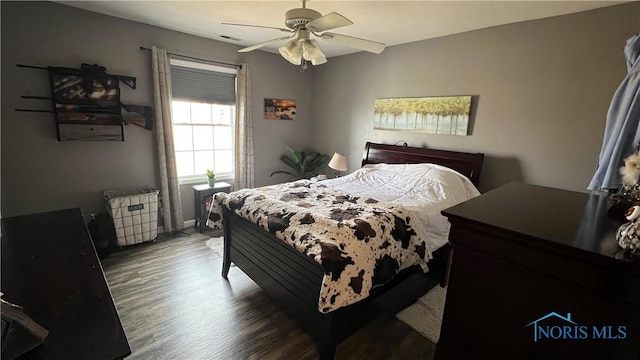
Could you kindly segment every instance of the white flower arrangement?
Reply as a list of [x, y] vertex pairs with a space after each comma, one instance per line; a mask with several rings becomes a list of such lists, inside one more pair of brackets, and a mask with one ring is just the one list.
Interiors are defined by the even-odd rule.
[[639, 183], [640, 175], [640, 154], [637, 150], [633, 154], [624, 159], [624, 166], [619, 169], [620, 173], [622, 176], [622, 181], [624, 185], [628, 188], [632, 188]]

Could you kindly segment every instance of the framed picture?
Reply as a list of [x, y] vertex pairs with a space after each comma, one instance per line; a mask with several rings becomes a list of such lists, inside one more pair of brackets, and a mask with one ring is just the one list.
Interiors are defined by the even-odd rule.
[[468, 135], [469, 118], [471, 103], [471, 96], [454, 96], [452, 97], [433, 97], [376, 99], [374, 105], [374, 129], [408, 131], [419, 132], [431, 134], [462, 135]]
[[288, 99], [277, 99], [265, 98], [264, 113], [264, 118], [271, 120], [294, 120], [296, 115], [296, 101]]

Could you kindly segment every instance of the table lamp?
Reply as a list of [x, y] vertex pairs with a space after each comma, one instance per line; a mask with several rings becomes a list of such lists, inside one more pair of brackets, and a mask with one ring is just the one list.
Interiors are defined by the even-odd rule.
[[336, 170], [334, 178], [339, 176], [339, 172], [343, 171], [347, 171], [348, 167], [347, 166], [347, 159], [345, 155], [341, 153], [336, 152], [333, 156], [328, 164], [328, 166], [332, 169]]

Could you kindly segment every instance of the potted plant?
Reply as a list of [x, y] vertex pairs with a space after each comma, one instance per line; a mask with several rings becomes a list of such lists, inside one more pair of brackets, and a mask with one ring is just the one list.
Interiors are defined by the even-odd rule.
[[294, 171], [279, 170], [272, 172], [270, 176], [277, 174], [284, 174], [292, 176], [295, 180], [304, 179], [308, 179], [316, 175], [315, 171], [318, 167], [327, 163], [330, 156], [314, 152], [310, 152], [308, 153], [304, 151], [299, 152], [289, 147], [285, 148], [290, 152], [292, 156], [282, 155], [280, 159], [286, 165], [290, 167]]
[[213, 187], [215, 184], [215, 174], [213, 170], [207, 168], [206, 173], [209, 187]]

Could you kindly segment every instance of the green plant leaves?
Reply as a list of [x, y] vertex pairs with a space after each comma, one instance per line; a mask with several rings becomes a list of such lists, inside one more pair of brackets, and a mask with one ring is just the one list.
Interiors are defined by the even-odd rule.
[[319, 167], [327, 163], [329, 159], [329, 156], [315, 152], [308, 153], [304, 151], [297, 151], [289, 147], [285, 147], [291, 154], [291, 156], [283, 155], [279, 159], [287, 166], [294, 170], [292, 171], [277, 170], [271, 173], [270, 176], [278, 174], [284, 174], [292, 176], [295, 180], [311, 178], [316, 175], [315, 170]]

